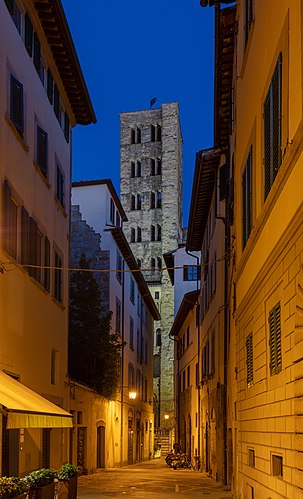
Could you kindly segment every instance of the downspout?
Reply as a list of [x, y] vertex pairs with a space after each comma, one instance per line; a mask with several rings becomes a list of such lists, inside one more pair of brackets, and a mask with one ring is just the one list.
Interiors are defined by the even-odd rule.
[[124, 264], [124, 260], [123, 258], [122, 265], [122, 300], [121, 306], [122, 310], [121, 319], [121, 333], [122, 345], [121, 368], [121, 417], [120, 446], [120, 466], [123, 467], [123, 437], [124, 413], [123, 409], [124, 403], [124, 336], [125, 338], [124, 331], [124, 300], [125, 302], [124, 295], [124, 274], [125, 276], [124, 269], [125, 269]]
[[[198, 456], [201, 468], [201, 457], [200, 453], [201, 449], [201, 429], [200, 425], [201, 415], [200, 409], [201, 401], [201, 397], [200, 374], [200, 350], [201, 346], [200, 335], [200, 311], [199, 298], [197, 298], [196, 311], [198, 319], [197, 323], [198, 331], [198, 347], [197, 345], [198, 361], [197, 363], [198, 365], [197, 369], [198, 373], [198, 391], [197, 389], [198, 397], [197, 403], [198, 405]], [[198, 269], [200, 266], [200, 277], [201, 273], [200, 261], [199, 257], [191, 253], [186, 249], [186, 253], [190, 256], [196, 258], [197, 262], [197, 279], [196, 290], [199, 291]], [[201, 278], [200, 281], [201, 283]]]
[[[227, 203], [226, 201], [228, 197], [226, 191], [225, 200], [225, 216], [219, 215], [217, 211], [218, 203], [218, 175], [216, 171], [215, 192], [215, 208], [216, 206], [215, 218], [222, 221], [224, 225], [224, 278], [223, 276], [224, 283], [223, 326], [223, 346], [224, 360], [223, 383], [224, 393], [221, 400], [222, 404], [223, 422], [223, 473], [223, 483], [227, 485], [227, 355], [228, 333], [228, 284], [227, 280], [228, 272], [228, 261], [227, 257], [229, 236], [228, 232], [229, 228], [226, 222], [227, 218]], [[228, 157], [227, 153], [224, 157]], [[229, 168], [227, 168], [228, 172]]]

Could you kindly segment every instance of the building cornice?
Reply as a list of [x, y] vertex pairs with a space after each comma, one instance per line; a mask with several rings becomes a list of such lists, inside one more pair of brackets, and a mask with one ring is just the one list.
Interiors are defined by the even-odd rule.
[[96, 122], [96, 118], [75, 48], [66, 18], [62, 5], [61, 0], [30, 0], [38, 16], [42, 30], [49, 46], [55, 63], [75, 118], [76, 123], [83, 125], [87, 125]]

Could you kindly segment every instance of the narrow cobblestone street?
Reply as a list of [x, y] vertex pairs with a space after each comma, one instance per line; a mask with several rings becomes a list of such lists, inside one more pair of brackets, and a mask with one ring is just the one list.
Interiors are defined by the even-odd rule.
[[178, 498], [195, 498], [208, 497], [211, 499], [228, 499], [232, 497], [231, 492], [225, 487], [219, 484], [205, 475], [199, 472], [185, 469], [179, 470], [174, 470], [167, 467], [164, 458], [143, 462], [121, 468], [107, 469], [96, 474], [80, 477], [78, 484], [78, 499], [115, 498], [121, 498], [130, 496], [134, 498], [163, 498], [167, 499]]

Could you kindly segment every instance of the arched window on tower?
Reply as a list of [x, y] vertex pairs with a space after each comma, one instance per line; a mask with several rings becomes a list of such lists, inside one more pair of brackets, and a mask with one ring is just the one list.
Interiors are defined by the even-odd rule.
[[161, 231], [161, 227], [158, 223], [157, 225], [157, 240], [160, 241], [161, 241], [162, 237]]
[[137, 227], [137, 242], [142, 242], [142, 232], [140, 227]]
[[150, 197], [150, 208], [153, 209], [155, 208], [156, 198], [155, 193], [153, 192], [151, 192]]
[[151, 241], [155, 241], [155, 226], [153, 225], [151, 225]]
[[133, 228], [131, 228], [130, 238], [130, 242], [133, 242], [131, 243], [135, 242], [135, 229]]
[[156, 331], [156, 346], [161, 347], [161, 330], [159, 327]]

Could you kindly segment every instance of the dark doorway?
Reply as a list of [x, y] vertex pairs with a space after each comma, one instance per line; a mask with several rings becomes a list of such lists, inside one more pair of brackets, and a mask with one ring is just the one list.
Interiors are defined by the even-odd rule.
[[104, 426], [101, 426], [97, 427], [97, 468], [105, 468], [105, 428]]
[[7, 417], [6, 415], [2, 415], [2, 476], [19, 476], [19, 429], [12, 429], [8, 430], [6, 429]]

